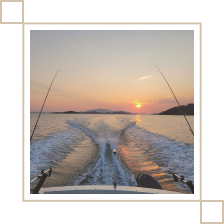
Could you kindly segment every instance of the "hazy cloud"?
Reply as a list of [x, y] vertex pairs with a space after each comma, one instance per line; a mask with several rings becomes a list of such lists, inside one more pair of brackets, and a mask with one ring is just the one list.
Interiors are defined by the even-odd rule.
[[135, 100], [135, 101], [131, 103], [135, 104], [138, 105], [138, 104], [142, 106], [143, 105], [148, 105], [156, 103], [153, 101], [142, 102]]
[[145, 80], [147, 80], [151, 78], [153, 76], [147, 76], [139, 78], [140, 81]]

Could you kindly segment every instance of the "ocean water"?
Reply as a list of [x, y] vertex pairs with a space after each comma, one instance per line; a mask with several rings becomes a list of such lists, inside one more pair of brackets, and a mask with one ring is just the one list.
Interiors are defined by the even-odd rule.
[[[172, 175], [173, 171], [180, 176], [183, 175], [187, 181], [190, 180], [194, 183], [194, 139], [183, 116], [147, 115], [111, 115], [101, 114], [97, 115], [89, 114], [56, 114], [46, 113], [41, 115], [38, 125], [30, 145], [30, 180], [40, 174], [41, 170], [46, 170], [51, 166], [53, 170], [51, 177], [46, 180], [43, 187], [47, 187], [75, 185], [113, 185], [114, 180], [119, 186], [137, 186], [136, 177], [139, 173], [146, 173], [154, 177], [161, 185], [163, 189], [173, 191], [185, 193], [191, 193], [188, 187], [180, 182], [174, 182]], [[39, 113], [31, 113], [30, 128], [30, 136], [32, 132]], [[186, 116], [192, 128], [194, 128], [194, 116]], [[117, 150], [116, 156], [113, 155], [113, 149]]]

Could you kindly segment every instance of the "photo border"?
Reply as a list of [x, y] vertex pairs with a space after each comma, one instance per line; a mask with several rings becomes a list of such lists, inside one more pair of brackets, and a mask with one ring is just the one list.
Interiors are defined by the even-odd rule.
[[[180, 201], [170, 200], [176, 204], [180, 205], [182, 201], [185, 204], [200, 204], [200, 219], [199, 223], [205, 223], [202, 220], [202, 209], [203, 211], [202, 203], [207, 202], [222, 202], [222, 213], [224, 216], [224, 208], [223, 204], [224, 200], [223, 199], [219, 200], [215, 200], [211, 197], [206, 197], [209, 199], [203, 200], [202, 198], [202, 23], [205, 28], [203, 34], [203, 38], [205, 33], [206, 35], [208, 30], [208, 26], [210, 28], [217, 24], [221, 22], [216, 19], [210, 18], [212, 15], [208, 13], [207, 17], [210, 17], [206, 19], [203, 14], [200, 14], [200, 22], [189, 22], [198, 20], [196, 16], [198, 12], [193, 9], [198, 9], [199, 5], [204, 6], [201, 2], [189, 4], [192, 8], [193, 17], [189, 13], [189, 19], [181, 19], [181, 21], [190, 21], [188, 22], [156, 22], [152, 23], [148, 22], [131, 22], [127, 23], [109, 22], [96, 23], [86, 22], [41, 22], [29, 22], [27, 19], [24, 23], [24, 0], [6, 0], [4, 1], [0, 0], [0, 24], [10, 25], [13, 24], [22, 24], [22, 35], [23, 42], [21, 43], [22, 47], [22, 60], [23, 58], [22, 66], [23, 66], [21, 74], [22, 74], [22, 119], [22, 180], [22, 186], [21, 188], [22, 198], [21, 202], [40, 202], [42, 201], [33, 201], [25, 200], [24, 195], [24, 34], [24, 25], [33, 24], [59, 24], [63, 25], [74, 24], [90, 24], [88, 25], [95, 24], [141, 24], [183, 24], [181, 25], [188, 24], [199, 24], [200, 28], [200, 196], [199, 200], [187, 201], [186, 200]], [[1, 20], [2, 6], [1, 2], [22, 2], [23, 6], [22, 10], [23, 10], [22, 14], [23, 18], [22, 17], [22, 22], [2, 22]], [[164, 201], [157, 201], [150, 200], [146, 201], [148, 206], [150, 202], [157, 203], [162, 204]], [[46, 7], [45, 3], [41, 2], [42, 7]], [[88, 202], [97, 202], [100, 200], [92, 201], [92, 200]], [[209, 24], [211, 23], [213, 25], [208, 25], [208, 19], [209, 19]], [[85, 204], [88, 209], [88, 203], [85, 203]], [[206, 46], [212, 43], [208, 42], [210, 43], [206, 43]], [[122, 201], [124, 205], [128, 205], [123, 201]], [[222, 223], [224, 223], [224, 219], [222, 217]], [[170, 202], [166, 201], [165, 201], [167, 205]], [[168, 221], [173, 220], [169, 217]], [[207, 91], [208, 88], [205, 88], [204, 91]], [[84, 202], [82, 200], [75, 202]], [[214, 222], [205, 222], [208, 224]], [[207, 105], [203, 104], [203, 108]], [[73, 208], [76, 204], [72, 204]], [[20, 207], [24, 208], [24, 204]], [[144, 20], [149, 20], [149, 17]], [[205, 8], [209, 9], [207, 5]], [[27, 8], [25, 8], [27, 15]], [[174, 20], [178, 20], [178, 16], [177, 19], [175, 18]], [[220, 29], [217, 26], [216, 29]], [[47, 202], [44, 200], [41, 202]], [[52, 202], [56, 202], [53, 199]], [[138, 202], [136, 199], [134, 202]], [[25, 5], [27, 2], [25, 0]], [[62, 200], [58, 202], [63, 202]], [[105, 202], [104, 200], [100, 202]], [[119, 204], [113, 203], [115, 205]], [[197, 221], [198, 224], [198, 219], [196, 219]], [[131, 202], [133, 201], [126, 201]], [[193, 19], [196, 18], [196, 20]], [[204, 97], [203, 100], [204, 103]], [[105, 203], [99, 203], [104, 204]]]
[[[24, 152], [25, 169], [24, 184], [24, 196], [25, 200], [49, 200], [78, 201], [82, 200], [89, 201], [142, 201], [155, 201], [184, 200], [188, 201], [195, 200], [199, 200], [200, 196], [200, 149], [201, 145], [200, 138], [200, 94], [201, 90], [200, 81], [201, 77], [200, 68], [200, 62], [201, 32], [200, 34], [201, 29], [200, 24], [179, 24], [173, 23], [169, 24], [139, 23], [123, 23], [115, 24], [111, 23], [107, 24], [103, 23], [90, 24], [88, 23], [82, 24], [77, 23], [71, 24], [50, 24], [25, 24], [24, 31], [24, 54], [24, 71], [25, 81], [24, 85], [25, 97], [25, 108], [24, 112], [25, 116], [25, 130], [24, 139], [25, 137], [24, 145], [27, 150], [27, 153]], [[29, 190], [29, 178], [27, 177], [29, 173], [29, 166], [30, 156], [29, 158], [30, 141], [28, 137], [30, 132], [29, 126], [30, 120], [30, 100], [29, 96], [30, 90], [30, 30], [194, 30], [194, 99], [195, 103], [194, 128], [194, 180], [195, 189], [194, 194], [166, 194], [134, 195], [135, 194], [123, 195], [96, 194], [80, 195], [34, 195], [28, 194]]]

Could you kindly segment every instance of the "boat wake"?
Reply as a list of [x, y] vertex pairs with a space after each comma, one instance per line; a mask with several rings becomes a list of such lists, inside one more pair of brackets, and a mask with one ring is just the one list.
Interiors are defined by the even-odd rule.
[[[78, 116], [78, 115], [67, 121], [68, 129], [53, 133], [41, 139], [32, 141], [30, 147], [30, 178], [32, 179], [40, 173], [40, 170], [45, 170], [52, 167], [56, 174], [62, 176], [69, 171], [69, 174], [72, 178], [64, 184], [71, 185], [112, 185], [115, 181], [117, 185], [124, 186], [137, 186], [135, 178], [139, 173], [146, 173], [153, 176], [157, 179], [166, 190], [174, 190], [188, 192], [187, 190], [177, 186], [173, 187], [175, 184], [172, 178], [172, 173], [174, 172], [180, 175], [184, 175], [185, 179], [194, 182], [194, 147], [186, 143], [176, 141], [162, 135], [153, 133], [139, 126], [134, 116], [112, 115], [98, 115]], [[52, 184], [58, 186], [63, 186], [62, 180], [60, 183], [56, 181]], [[116, 149], [116, 155], [112, 154], [114, 149]]]
[[31, 176], [30, 178], [32, 179], [38, 175], [39, 175], [41, 170], [45, 170], [51, 167], [53, 168], [57, 166], [58, 162], [60, 161], [68, 155], [78, 144], [84, 140], [85, 136], [85, 134], [80, 130], [76, 128], [69, 128], [68, 130], [56, 132], [45, 138], [37, 140], [31, 142], [30, 147], [30, 172]]
[[77, 119], [73, 121], [67, 121], [68, 124], [83, 131], [86, 135], [93, 139], [95, 143], [99, 149], [99, 158], [96, 164], [89, 167], [88, 171], [83, 174], [75, 181], [75, 185], [83, 184], [90, 185], [112, 185], [115, 181], [117, 185], [128, 186], [136, 186], [137, 184], [134, 177], [128, 170], [124, 169], [117, 158], [113, 153], [113, 149], [117, 149], [120, 142], [120, 136], [123, 131], [131, 126], [135, 125], [135, 122], [115, 122], [120, 125], [116, 125], [113, 122], [113, 126], [108, 126], [104, 119], [99, 120], [93, 125], [87, 121], [82, 119]]

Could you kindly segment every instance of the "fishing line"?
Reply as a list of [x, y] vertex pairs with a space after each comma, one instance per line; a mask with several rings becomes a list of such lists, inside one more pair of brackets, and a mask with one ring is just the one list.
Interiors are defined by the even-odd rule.
[[47, 98], [49, 93], [54, 80], [58, 72], [62, 70], [58, 70], [55, 75], [50, 86], [46, 96], [43, 104], [40, 112], [36, 123], [31, 136], [30, 141], [31, 142], [33, 135], [37, 126], [38, 121], [40, 117], [42, 111]]
[[179, 107], [177, 107], [181, 115], [182, 114], [183, 115], [191, 131], [194, 137], [194, 133], [193, 130], [192, 130], [190, 125], [185, 115], [185, 113], [184, 115], [181, 109], [178, 101], [170, 86], [165, 77], [158, 67], [155, 65], [162, 75], [169, 87], [177, 103]]

